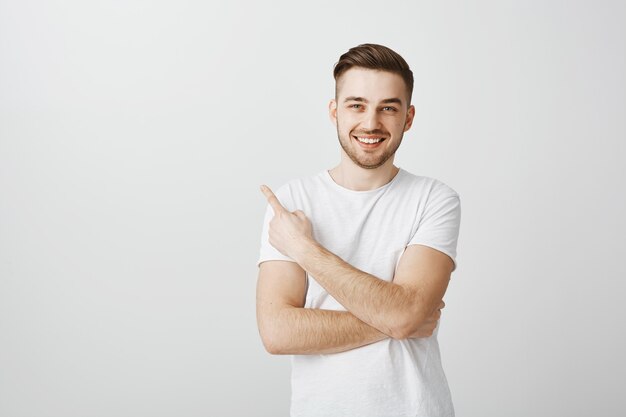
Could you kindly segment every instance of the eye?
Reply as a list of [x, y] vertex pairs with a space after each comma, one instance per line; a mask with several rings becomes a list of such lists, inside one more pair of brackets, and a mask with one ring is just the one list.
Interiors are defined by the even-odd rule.
[[355, 109], [361, 109], [362, 107], [362, 105], [360, 104], [352, 104], [348, 107]]
[[386, 106], [382, 108], [383, 111], [390, 112], [394, 112], [398, 110], [394, 107], [390, 106]]

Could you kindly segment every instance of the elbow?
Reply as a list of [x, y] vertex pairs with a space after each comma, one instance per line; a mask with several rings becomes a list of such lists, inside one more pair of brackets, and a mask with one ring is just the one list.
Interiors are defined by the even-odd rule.
[[404, 340], [409, 338], [408, 334], [405, 330], [400, 328], [395, 327], [392, 329], [390, 329], [389, 334], [390, 337], [395, 340]]
[[259, 329], [260, 336], [264, 347], [267, 352], [272, 355], [284, 355], [288, 353], [287, 347], [283, 340], [284, 338], [280, 336], [279, 330], [274, 327], [270, 326], [260, 326]]
[[389, 330], [389, 336], [396, 340], [403, 340], [411, 338], [413, 332], [411, 326], [402, 325], [396, 324]]
[[272, 355], [281, 355], [282, 353], [280, 349], [279, 349], [277, 345], [266, 343], [268, 342], [263, 342], [266, 352]]
[[412, 312], [409, 314], [403, 314], [396, 318], [389, 329], [389, 336], [394, 339], [398, 340], [402, 340], [419, 337], [427, 337], [432, 335], [432, 330], [429, 334], [428, 329], [423, 329], [422, 327], [426, 319], [425, 315], [421, 312]]
[[262, 335], [261, 339], [264, 347], [267, 352], [272, 355], [284, 355], [285, 351], [284, 347], [274, 338], [268, 337], [269, 336], [263, 337]]
[[287, 355], [293, 353], [293, 341], [289, 330], [289, 326], [285, 325], [284, 316], [285, 311], [282, 307], [269, 309], [259, 310], [257, 313], [257, 321], [259, 333], [264, 347], [267, 352], [272, 355]]

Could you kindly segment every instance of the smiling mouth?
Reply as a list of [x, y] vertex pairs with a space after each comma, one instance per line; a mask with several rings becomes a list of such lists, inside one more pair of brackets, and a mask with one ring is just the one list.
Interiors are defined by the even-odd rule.
[[376, 144], [384, 141], [387, 138], [381, 137], [374, 137], [358, 136], [352, 136], [358, 141], [363, 144]]

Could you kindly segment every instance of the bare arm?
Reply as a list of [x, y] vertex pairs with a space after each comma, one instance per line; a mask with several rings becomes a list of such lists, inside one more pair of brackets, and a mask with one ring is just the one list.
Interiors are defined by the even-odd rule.
[[410, 337], [428, 322], [440, 304], [447, 287], [453, 267], [453, 260], [443, 253], [423, 245], [412, 245], [407, 247], [400, 260], [393, 282], [387, 282], [354, 267], [326, 249], [312, 238], [312, 225], [301, 210], [290, 212], [283, 207], [268, 187], [261, 188], [276, 214], [270, 223], [269, 234], [269, 242], [282, 253], [293, 259], [348, 310], [359, 319], [391, 337], [399, 339]]
[[257, 289], [257, 318], [260, 335], [267, 351], [273, 354], [323, 354], [340, 352], [360, 347], [389, 337], [360, 320], [349, 312], [303, 308], [306, 293], [306, 280], [304, 271], [297, 263], [286, 261], [267, 261], [260, 265]]
[[447, 288], [453, 266], [451, 258], [439, 251], [422, 245], [412, 245], [407, 247], [399, 262], [393, 282], [387, 282], [354, 267], [324, 248], [316, 242], [309, 242], [297, 259], [300, 265], [313, 276], [333, 297], [358, 318], [394, 338], [401, 339], [410, 337], [436, 313]]

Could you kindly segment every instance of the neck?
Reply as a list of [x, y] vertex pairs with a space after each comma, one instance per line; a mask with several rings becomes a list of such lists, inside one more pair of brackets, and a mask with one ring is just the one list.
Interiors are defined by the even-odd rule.
[[395, 177], [399, 170], [399, 168], [393, 165], [393, 158], [391, 158], [378, 168], [370, 169], [362, 168], [356, 165], [348, 158], [347, 162], [344, 158], [339, 165], [328, 171], [330, 175], [337, 184], [345, 188], [355, 191], [366, 191], [375, 189], [383, 186], [391, 181]]

